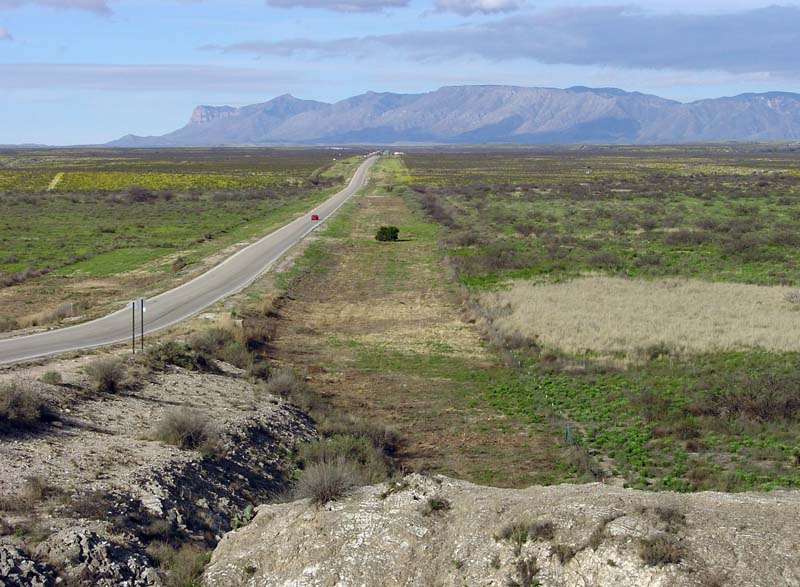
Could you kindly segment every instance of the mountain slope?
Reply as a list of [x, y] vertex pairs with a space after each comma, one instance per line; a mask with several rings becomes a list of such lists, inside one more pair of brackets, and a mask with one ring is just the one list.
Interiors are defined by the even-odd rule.
[[454, 143], [510, 142], [523, 143], [594, 142], [611, 143], [670, 143], [712, 141], [793, 140], [800, 138], [800, 95], [776, 92], [703, 100], [685, 104], [651, 95], [608, 88], [576, 87], [565, 89], [500, 86], [454, 86], [422, 94], [367, 93], [332, 104], [299, 99], [287, 94], [264, 103], [239, 108], [197, 106], [187, 126], [165, 135], [154, 137], [126, 136], [107, 145], [119, 147], [195, 146], [292, 143], [309, 144], [419, 142]]

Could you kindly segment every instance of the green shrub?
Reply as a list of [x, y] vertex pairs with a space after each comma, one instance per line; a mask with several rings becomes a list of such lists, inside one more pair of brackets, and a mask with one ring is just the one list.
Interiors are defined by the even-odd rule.
[[116, 358], [102, 358], [90, 363], [85, 369], [86, 374], [88, 375], [96, 391], [103, 393], [115, 393], [122, 390], [126, 374], [126, 368], [122, 361]]
[[397, 241], [399, 236], [399, 228], [395, 226], [381, 226], [378, 230], [375, 236], [375, 239], [382, 242], [390, 242]]
[[319, 432], [325, 436], [348, 435], [366, 438], [378, 450], [389, 456], [394, 455], [401, 445], [402, 437], [398, 432], [378, 422], [365, 420], [351, 416], [345, 417], [330, 417], [318, 423], [317, 428]]
[[164, 443], [173, 445], [186, 450], [198, 450], [204, 453], [214, 453], [218, 451], [221, 441], [220, 434], [208, 416], [202, 412], [193, 409], [175, 408], [165, 414], [156, 429], [156, 438]]
[[296, 489], [296, 496], [302, 499], [306, 498], [310, 499], [311, 503], [321, 505], [338, 499], [346, 495], [349, 491], [363, 483], [357, 467], [354, 463], [341, 458], [333, 462], [321, 462], [313, 464], [306, 468], [299, 479]]
[[55, 420], [54, 411], [50, 405], [30, 384], [23, 382], [14, 382], [0, 386], [0, 433], [4, 432], [29, 430], [34, 429], [44, 422]]
[[63, 383], [62, 377], [60, 373], [55, 371], [49, 371], [44, 373], [40, 379], [43, 383], [51, 385], [59, 385]]
[[166, 575], [165, 587], [199, 587], [202, 574], [211, 557], [211, 551], [194, 544], [185, 544], [177, 548], [163, 542], [153, 542], [147, 548], [147, 553], [158, 563], [160, 568]]
[[249, 351], [238, 341], [232, 341], [227, 344], [221, 349], [218, 351], [217, 356], [225, 362], [240, 368], [247, 368], [252, 361], [252, 357]]

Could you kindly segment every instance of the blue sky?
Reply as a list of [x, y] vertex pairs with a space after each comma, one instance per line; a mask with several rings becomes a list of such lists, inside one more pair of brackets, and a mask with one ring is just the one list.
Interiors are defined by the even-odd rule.
[[240, 105], [261, 102], [286, 92], [307, 99], [334, 101], [367, 91], [421, 92], [456, 84], [506, 84], [559, 87], [576, 85], [621, 87], [684, 101], [767, 90], [800, 91], [800, 2], [784, 2], [779, 5], [747, 0], [651, 0], [622, 4], [611, 1], [459, 0], [0, 0], [0, 143], [84, 144], [104, 142], [126, 134], [162, 134], [185, 124], [195, 104]]

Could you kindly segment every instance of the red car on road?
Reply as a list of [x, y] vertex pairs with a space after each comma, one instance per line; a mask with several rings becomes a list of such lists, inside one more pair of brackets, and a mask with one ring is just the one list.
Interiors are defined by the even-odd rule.
[[312, 214], [311, 216], [311, 220], [314, 221], [318, 221], [320, 219], [318, 214]]

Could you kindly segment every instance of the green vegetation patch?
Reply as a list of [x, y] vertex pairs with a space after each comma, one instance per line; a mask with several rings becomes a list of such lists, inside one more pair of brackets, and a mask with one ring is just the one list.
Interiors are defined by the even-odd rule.
[[[592, 280], [570, 281], [586, 274], [642, 279], [680, 278], [771, 285], [800, 285], [800, 184], [795, 155], [778, 147], [747, 146], [689, 146], [685, 147], [608, 147], [447, 152], [435, 154], [415, 153], [406, 157], [411, 176], [410, 187], [418, 203], [442, 228], [440, 246], [460, 280], [477, 299], [485, 289], [503, 289], [514, 279], [527, 279], [534, 285], [569, 281], [577, 287]], [[712, 350], [713, 344], [691, 356], [663, 342], [641, 349], [638, 358], [558, 346], [559, 331], [551, 324], [547, 333], [536, 332], [542, 323], [532, 316], [531, 327], [523, 333], [491, 327], [509, 318], [511, 307], [480, 307], [498, 344], [518, 366], [517, 377], [487, 383], [492, 406], [534, 424], [549, 422], [559, 426], [564, 443], [574, 451], [574, 474], [620, 475], [629, 486], [646, 489], [742, 491], [800, 486], [800, 353], [756, 350], [745, 342], [740, 350]], [[791, 313], [792, 291], [775, 301]], [[758, 330], [758, 310], [751, 309], [745, 322]], [[571, 326], [585, 328], [590, 339], [592, 323]], [[607, 333], [613, 343], [614, 326]]]

